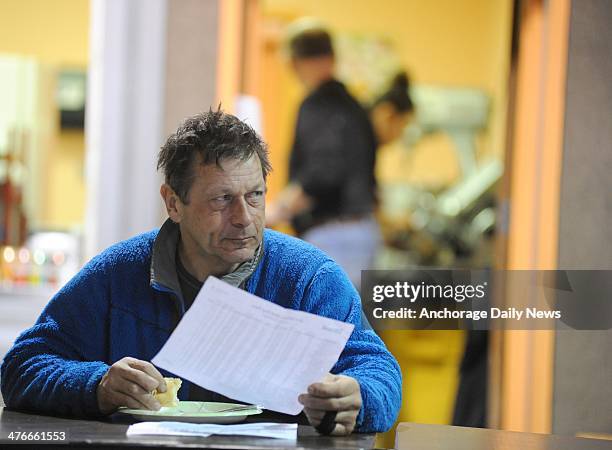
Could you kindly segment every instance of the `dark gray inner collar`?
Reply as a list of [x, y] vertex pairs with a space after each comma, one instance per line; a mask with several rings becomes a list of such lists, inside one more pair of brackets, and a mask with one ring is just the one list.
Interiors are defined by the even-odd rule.
[[[176, 270], [176, 262], [175, 258], [180, 235], [179, 226], [170, 219], [167, 219], [160, 229], [154, 243], [152, 257], [150, 272], [150, 282], [164, 286], [180, 296], [181, 291]], [[253, 258], [239, 265], [236, 270], [221, 277], [222, 280], [236, 287], [243, 287], [247, 280], [255, 270], [260, 260], [263, 253], [263, 240], [257, 249]]]

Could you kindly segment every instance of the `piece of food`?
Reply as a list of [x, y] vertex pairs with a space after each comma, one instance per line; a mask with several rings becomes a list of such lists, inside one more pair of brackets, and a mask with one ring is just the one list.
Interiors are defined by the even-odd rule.
[[152, 391], [153, 397], [158, 400], [162, 407], [175, 407], [179, 405], [178, 392], [182, 384], [182, 380], [179, 378], [174, 378], [164, 377], [164, 382], [165, 380], [167, 389], [165, 393], [161, 393], [156, 389]]

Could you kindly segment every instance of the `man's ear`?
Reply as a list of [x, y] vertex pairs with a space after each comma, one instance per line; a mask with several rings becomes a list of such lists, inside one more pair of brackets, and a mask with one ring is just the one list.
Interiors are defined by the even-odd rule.
[[169, 185], [164, 183], [160, 189], [160, 193], [164, 202], [168, 215], [172, 221], [176, 223], [180, 223], [182, 215], [181, 210], [182, 202], [178, 196]]

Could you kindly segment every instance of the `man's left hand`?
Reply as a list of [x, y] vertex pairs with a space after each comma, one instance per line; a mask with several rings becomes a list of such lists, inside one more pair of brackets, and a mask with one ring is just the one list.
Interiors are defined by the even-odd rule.
[[311, 384], [308, 388], [308, 393], [302, 394], [298, 397], [298, 401], [304, 405], [304, 411], [311, 425], [318, 426], [321, 422], [326, 412], [331, 411], [337, 411], [335, 419], [336, 425], [331, 435], [347, 435], [351, 433], [355, 426], [358, 414], [362, 405], [362, 400], [359, 383], [356, 379], [346, 376], [329, 374], [320, 382]]

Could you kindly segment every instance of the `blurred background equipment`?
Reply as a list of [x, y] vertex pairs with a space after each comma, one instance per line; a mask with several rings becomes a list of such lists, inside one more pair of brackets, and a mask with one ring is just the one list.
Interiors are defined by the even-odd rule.
[[405, 142], [409, 148], [426, 133], [446, 132], [451, 138], [458, 156], [463, 176], [471, 175], [476, 169], [476, 135], [488, 126], [490, 115], [490, 98], [483, 90], [472, 88], [457, 88], [419, 85], [412, 88], [411, 94], [417, 106], [416, 121], [407, 128]]
[[490, 258], [469, 260], [484, 255], [479, 248], [493, 232], [495, 225], [495, 186], [503, 174], [503, 163], [497, 158], [489, 155], [483, 162], [479, 162], [477, 156], [477, 137], [488, 125], [490, 112], [488, 96], [484, 92], [474, 89], [447, 88], [428, 86], [415, 86], [411, 92], [416, 104], [416, 119], [406, 129], [402, 143], [405, 151], [410, 152], [418, 142], [429, 134], [445, 133], [450, 139], [460, 169], [460, 175], [454, 184], [436, 191], [404, 183], [381, 183], [381, 209], [388, 248], [380, 256], [378, 267], [405, 267], [409, 265], [459, 265], [473, 267], [482, 267], [491, 265]]

